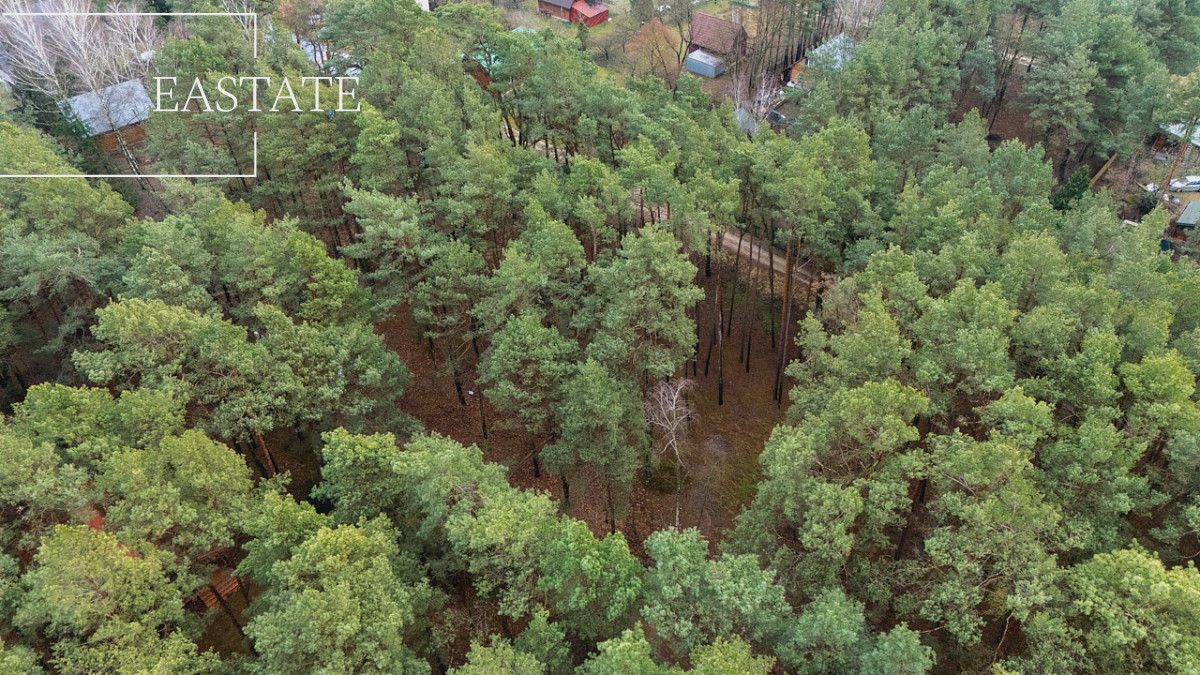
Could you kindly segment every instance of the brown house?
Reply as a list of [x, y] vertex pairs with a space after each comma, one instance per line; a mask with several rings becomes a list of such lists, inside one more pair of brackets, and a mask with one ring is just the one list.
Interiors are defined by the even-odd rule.
[[583, 0], [537, 0], [538, 11], [570, 23], [582, 23], [589, 27], [593, 27], [608, 20], [608, 7], [599, 3], [590, 3]]
[[538, 0], [537, 5], [539, 13], [540, 12], [568, 22], [571, 20], [571, 10], [574, 0]]
[[745, 52], [748, 39], [745, 29], [740, 25], [729, 20], [703, 13], [696, 13], [691, 24], [691, 39], [688, 46], [688, 51], [692, 52], [701, 49], [710, 53], [728, 57], [740, 55]]

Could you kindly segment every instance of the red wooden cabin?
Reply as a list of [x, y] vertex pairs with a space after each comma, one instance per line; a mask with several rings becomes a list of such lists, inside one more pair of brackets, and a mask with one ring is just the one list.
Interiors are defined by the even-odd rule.
[[609, 19], [608, 6], [598, 3], [592, 4], [582, 0], [537, 0], [538, 11], [570, 23], [582, 23], [589, 27], [593, 27]]
[[590, 4], [584, 0], [575, 0], [571, 7], [570, 16], [571, 23], [582, 23], [589, 27], [593, 27], [608, 20], [609, 16], [608, 6], [599, 3]]

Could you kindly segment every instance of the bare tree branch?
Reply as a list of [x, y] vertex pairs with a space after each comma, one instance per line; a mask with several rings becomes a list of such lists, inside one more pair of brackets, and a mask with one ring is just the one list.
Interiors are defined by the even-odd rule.
[[0, 45], [6, 56], [13, 79], [25, 87], [46, 95], [56, 100], [64, 97], [69, 90], [56, 68], [56, 57], [44, 35], [44, 18], [27, 15], [37, 11], [33, 3], [27, 0], [6, 0], [0, 4], [0, 11], [4, 12], [0, 17]]
[[227, 13], [238, 15], [229, 17], [239, 24], [248, 37], [252, 37], [254, 28], [254, 17], [249, 15], [257, 12], [254, 0], [220, 0], [221, 10]]
[[141, 173], [113, 115], [112, 86], [126, 81], [145, 77], [150, 57], [161, 40], [160, 32], [149, 17], [136, 15], [137, 9], [133, 4], [109, 3], [106, 12], [97, 13], [89, 0], [59, 0], [34, 4], [29, 0], [0, 0], [0, 44], [8, 58], [13, 79], [23, 88], [43, 94], [60, 106], [74, 94], [93, 93], [97, 97], [101, 112], [135, 174]]
[[657, 383], [650, 389], [644, 404], [647, 422], [652, 428], [659, 431], [664, 443], [659, 452], [670, 454], [674, 460], [676, 484], [675, 501], [675, 529], [680, 529], [683, 461], [681, 447], [681, 442], [693, 417], [693, 410], [686, 396], [694, 384], [692, 380], [680, 378]]

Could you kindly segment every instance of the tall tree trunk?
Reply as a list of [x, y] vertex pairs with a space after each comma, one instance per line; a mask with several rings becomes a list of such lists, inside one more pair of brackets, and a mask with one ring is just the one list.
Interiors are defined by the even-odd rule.
[[1005, 620], [1004, 627], [994, 652], [993, 659], [993, 663], [997, 662], [1003, 659], [1007, 654], [1006, 646], [1010, 628], [1012, 624], [1013, 616], [1011, 610]]
[[767, 243], [766, 241], [768, 256], [768, 281], [770, 298], [769, 303], [770, 311], [768, 313], [770, 316], [770, 345], [772, 349], [776, 349], [776, 331], [774, 305], [776, 297], [775, 288], [774, 247], [774, 226], [772, 223], [768, 229]]
[[738, 244], [735, 256], [731, 286], [729, 310], [729, 320], [724, 328], [725, 334], [727, 336], [731, 335], [732, 325], [732, 318], [736, 299], [739, 277], [741, 252], [743, 240], [746, 234], [746, 229], [741, 230], [739, 234]]
[[254, 451], [253, 447], [247, 447], [239, 440], [235, 437], [231, 442], [239, 452], [250, 460], [257, 469], [258, 476], [269, 477], [270, 473], [268, 469], [263, 463], [257, 452]]
[[782, 401], [783, 379], [784, 371], [789, 350], [789, 328], [791, 317], [791, 309], [794, 272], [793, 268], [794, 254], [794, 236], [789, 238], [786, 254], [784, 303], [781, 314], [781, 338], [779, 346], [779, 355], [775, 380], [774, 394], [777, 405], [781, 405]]
[[229, 619], [239, 636], [244, 641], [248, 640], [235, 612], [222, 595], [215, 585], [210, 582], [206, 586], [215, 597], [218, 603]]
[[28, 307], [30, 316], [33, 320], [44, 343], [45, 342], [49, 342], [50, 338], [46, 327], [38, 314], [37, 308], [30, 297], [23, 300]]
[[14, 349], [10, 354], [10, 359], [8, 362], [8, 371], [20, 387], [23, 395], [27, 391], [32, 381], [25, 366], [21, 364], [16, 351]]
[[540, 453], [536, 446], [536, 438], [533, 433], [527, 430], [528, 442], [528, 451], [531, 459], [534, 477], [537, 478], [541, 476]]
[[1012, 53], [1005, 61], [998, 79], [997, 91], [991, 100], [986, 103], [984, 110], [984, 115], [990, 118], [988, 128], [989, 134], [997, 118], [1007, 90], [1009, 79], [1020, 53], [1020, 44], [1029, 19], [1029, 11], [1027, 7], [1022, 13], [1022, 19], [1016, 39], [1011, 39], [1005, 49], [1011, 49]]
[[714, 323], [714, 325], [706, 351], [705, 368], [705, 377], [708, 377], [711, 362], [713, 347], [716, 341], [717, 335], [719, 329]]
[[477, 398], [478, 398], [478, 402], [480, 417], [482, 435], [485, 440], [489, 438], [488, 424], [484, 404], [484, 397], [481, 390], [479, 390]]
[[682, 481], [682, 463], [677, 446], [674, 447], [675, 463], [675, 518], [674, 522], [676, 531], [679, 531], [681, 526], [681, 503]]
[[[716, 289], [715, 296], [717, 312], [716, 323], [717, 328], [714, 332], [714, 337], [716, 341], [718, 368], [718, 405], [723, 405], [725, 383], [723, 366], [724, 352], [724, 338], [722, 327], [724, 323], [723, 306], [720, 299], [721, 279], [721, 265], [719, 259], [716, 268]], [[739, 254], [740, 252], [740, 239], [739, 241]], [[735, 263], [735, 276], [736, 274], [736, 261]], [[734, 283], [736, 289], [736, 276]]]
[[901, 532], [893, 557], [893, 561], [899, 561], [907, 544], [909, 536], [915, 520], [918, 509], [924, 504], [926, 498], [928, 479], [921, 479], [918, 483], [917, 489], [912, 501], [905, 525]]
[[610, 534], [616, 534], [616, 520], [615, 497], [613, 493], [611, 481], [606, 481], [606, 495], [608, 518], [610, 529]]
[[457, 398], [460, 406], [465, 407], [467, 405], [461, 380], [461, 375], [456, 364], [452, 369], [453, 382]]
[[237, 584], [237, 588], [241, 596], [246, 607], [249, 608], [251, 601], [245, 582], [239, 578]]
[[266, 460], [265, 465], [268, 469], [272, 477], [278, 473], [278, 467], [261, 431], [255, 431], [253, 435], [256, 444]]
[[51, 310], [51, 314], [57, 327], [61, 327], [64, 323], [64, 315], [60, 312], [54, 299], [50, 297], [44, 304]]

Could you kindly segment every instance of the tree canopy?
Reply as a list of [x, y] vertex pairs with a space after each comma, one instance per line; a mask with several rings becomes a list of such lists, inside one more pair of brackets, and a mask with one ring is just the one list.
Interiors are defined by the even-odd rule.
[[[750, 28], [723, 78], [706, 83], [684, 70], [694, 8], [637, 2], [607, 25], [575, 30], [533, 14], [529, 0], [483, 5], [451, 1], [424, 12], [413, 0], [340, 0], [246, 4], [259, 24], [207, 17], [230, 3], [163, 0], [154, 33], [156, 49], [130, 56], [167, 78], [292, 77], [307, 100], [322, 81], [354, 77], [362, 111], [152, 113], [133, 152], [158, 174], [208, 173], [235, 178], [157, 179], [86, 178], [116, 160], [44, 91], [0, 83], [0, 665], [2, 673], [698, 673], [1120, 673], [1200, 671], [1200, 274], [1168, 199], [1127, 200], [1112, 172], [1138, 173], [1146, 145], [1200, 124], [1200, 4], [1188, 1], [738, 3]], [[39, 47], [12, 37], [20, 22], [0, 21], [0, 46]], [[652, 416], [662, 391], [674, 392], [669, 426]], [[835, 59], [813, 55], [821, 43], [846, 50]]]

